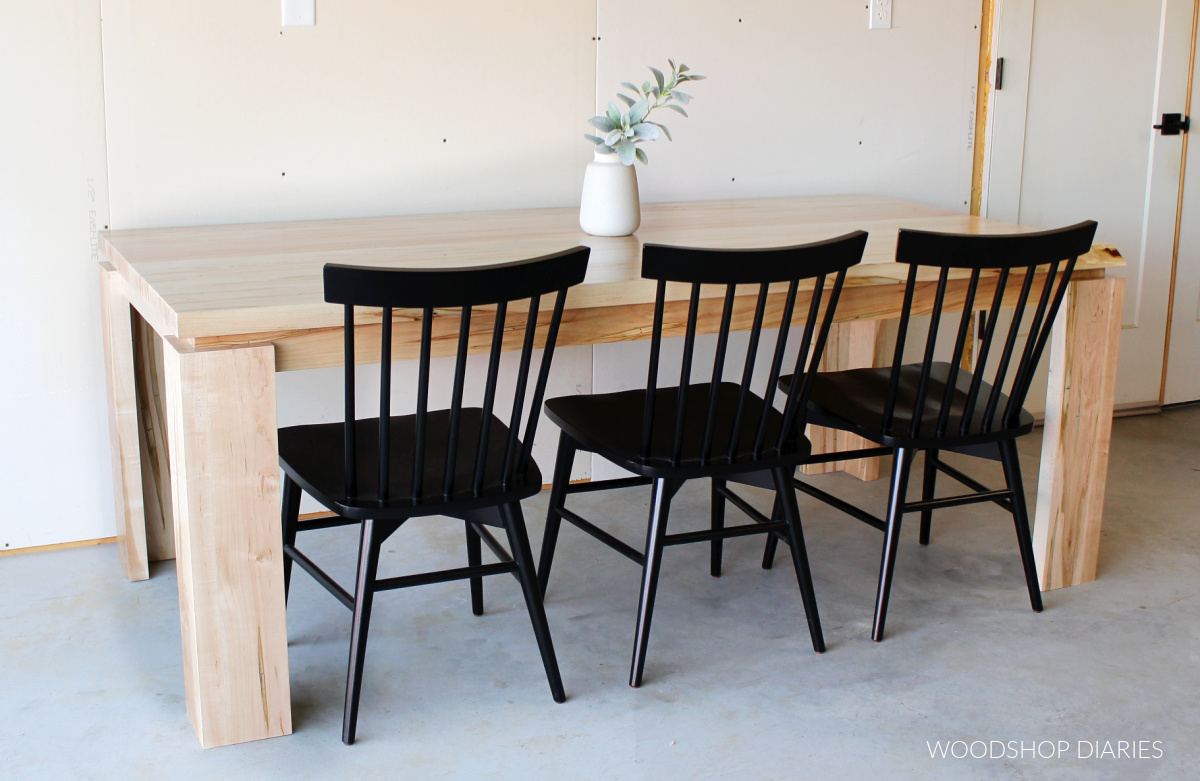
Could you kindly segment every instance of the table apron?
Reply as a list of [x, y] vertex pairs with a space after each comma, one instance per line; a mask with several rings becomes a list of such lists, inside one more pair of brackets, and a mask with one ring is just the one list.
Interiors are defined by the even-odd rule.
[[[275, 346], [277, 372], [340, 366], [344, 363], [343, 328], [334, 327], [202, 337], [194, 339], [196, 349], [219, 348], [269, 343]], [[570, 309], [564, 313], [557, 344], [562, 347], [649, 339], [651, 335], [654, 305], [649, 303]], [[875, 283], [845, 286], [835, 318], [839, 322], [898, 318], [906, 289], [902, 283]], [[421, 322], [420, 311], [402, 310], [394, 314], [392, 360], [414, 360], [419, 357]], [[456, 354], [459, 329], [459, 311], [434, 311], [432, 356], [448, 357]], [[356, 364], [380, 363], [382, 325], [368, 324], [355, 326]], [[469, 348], [471, 354], [485, 353], [490, 349], [495, 317], [494, 309], [473, 312]], [[723, 299], [705, 298], [700, 301], [697, 322], [697, 334], [717, 333], [720, 324]], [[668, 301], [664, 311], [663, 336], [681, 336], [686, 332], [688, 301]], [[736, 297], [731, 329], [749, 330], [753, 317], [758, 292], [747, 286], [748, 295]], [[937, 282], [917, 282], [912, 313], [919, 315], [932, 312]], [[503, 350], [520, 349], [526, 313], [517, 312], [509, 314]], [[949, 281], [943, 311], [955, 312], [963, 309], [969, 282], [964, 279]], [[996, 277], [981, 278], [972, 308], [980, 311], [989, 307], [995, 293]], [[764, 324], [769, 328], [779, 327], [786, 294], [769, 294]], [[1012, 306], [1020, 295], [1019, 275], [1012, 275], [1006, 289], [1004, 306]], [[549, 305], [540, 311], [536, 345], [543, 346], [550, 318]], [[800, 291], [794, 312], [805, 312], [812, 292]], [[1103, 270], [1085, 270], [1072, 277], [1075, 281], [1103, 277]], [[1034, 284], [1040, 285], [1046, 274], [1039, 274]]]

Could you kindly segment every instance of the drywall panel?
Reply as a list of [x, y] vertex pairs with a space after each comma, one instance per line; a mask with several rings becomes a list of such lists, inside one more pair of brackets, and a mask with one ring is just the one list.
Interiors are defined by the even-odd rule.
[[94, 237], [107, 223], [99, 0], [40, 0], [4, 3], [0, 31], [0, 255], [7, 279], [0, 289], [0, 348], [4, 369], [0, 374], [0, 443], [0, 485], [5, 491], [0, 517], [0, 548], [15, 548], [110, 536], [114, 531]]
[[590, 151], [581, 137], [594, 100], [594, 2], [590, 0], [480, 0], [320, 2], [316, 26], [281, 29], [278, 1], [211, 0], [201, 3], [166, 3], [155, 0], [105, 0], [104, 37], [113, 223], [116, 228], [562, 205], [576, 200]]
[[640, 83], [651, 77], [647, 65], [665, 68], [668, 57], [685, 63], [709, 80], [687, 85], [695, 100], [688, 108], [690, 119], [662, 111], [675, 140], [649, 143], [650, 164], [638, 171], [643, 201], [863, 192], [898, 197], [965, 211], [970, 189], [980, 12], [979, 3], [947, 0], [896, 3], [891, 30], [868, 30], [866, 4], [823, 0], [699, 0], [644, 3], [637, 0], [600, 0], [598, 10], [597, 108], [614, 99], [621, 81]]

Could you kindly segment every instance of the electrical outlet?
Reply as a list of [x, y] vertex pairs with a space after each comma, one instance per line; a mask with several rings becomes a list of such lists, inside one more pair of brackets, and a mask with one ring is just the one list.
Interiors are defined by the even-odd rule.
[[294, 26], [315, 26], [315, 6], [316, 0], [282, 0], [282, 23], [283, 27]]
[[892, 25], [892, 0], [870, 0], [870, 8], [869, 29], [891, 29]]

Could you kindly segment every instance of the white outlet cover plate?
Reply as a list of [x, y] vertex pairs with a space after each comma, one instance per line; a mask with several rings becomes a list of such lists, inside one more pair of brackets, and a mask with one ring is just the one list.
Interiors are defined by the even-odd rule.
[[282, 23], [283, 27], [296, 26], [315, 26], [315, 6], [316, 0], [282, 0]]
[[892, 0], [870, 0], [869, 12], [870, 10], [869, 29], [891, 29], [892, 25]]

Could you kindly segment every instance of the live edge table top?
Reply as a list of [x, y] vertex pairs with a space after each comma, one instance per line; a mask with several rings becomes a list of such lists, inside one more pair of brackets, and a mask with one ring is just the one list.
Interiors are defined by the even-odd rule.
[[[870, 233], [862, 265], [852, 270], [847, 285], [901, 284], [907, 271], [893, 260], [899, 228], [970, 233], [1022, 233], [1030, 228], [877, 196], [849, 195], [643, 204], [641, 226], [633, 237], [605, 238], [587, 235], [578, 227], [578, 211], [575, 207], [110, 231], [101, 234], [102, 253], [124, 278], [130, 299], [160, 335], [184, 339], [339, 327], [342, 323], [342, 307], [323, 302], [321, 267], [327, 263], [404, 267], [481, 265], [531, 258], [582, 245], [593, 248], [587, 278], [568, 295], [568, 310], [652, 302], [655, 284], [639, 278], [642, 243], [725, 248], [787, 246], [830, 238], [861, 229]], [[1076, 266], [1079, 271], [1125, 265], [1117, 251], [1100, 244]]]

